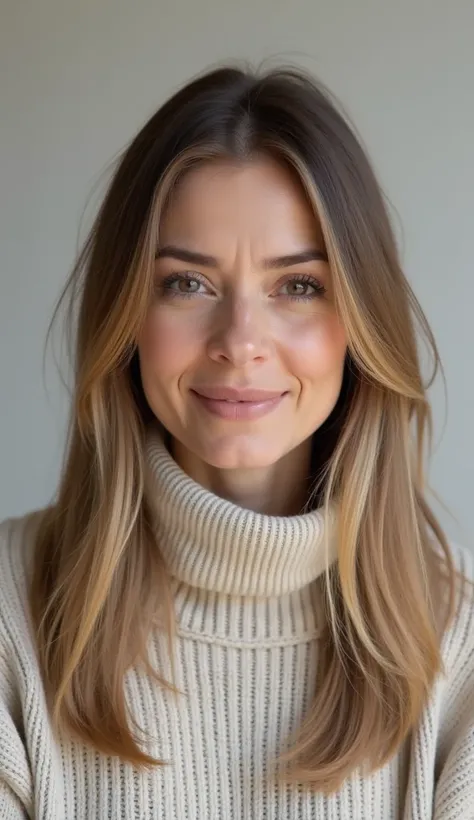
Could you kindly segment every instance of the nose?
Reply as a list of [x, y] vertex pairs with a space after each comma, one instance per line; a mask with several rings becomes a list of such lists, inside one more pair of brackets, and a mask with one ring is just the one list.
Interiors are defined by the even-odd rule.
[[263, 308], [257, 304], [255, 299], [238, 297], [230, 300], [226, 307], [221, 307], [222, 313], [209, 340], [208, 351], [210, 358], [217, 362], [230, 364], [237, 368], [241, 368], [253, 362], [263, 362], [270, 356], [272, 347], [266, 319]]

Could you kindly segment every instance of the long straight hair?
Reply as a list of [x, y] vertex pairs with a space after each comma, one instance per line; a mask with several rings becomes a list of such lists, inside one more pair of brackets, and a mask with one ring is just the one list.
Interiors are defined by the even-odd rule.
[[75, 382], [68, 448], [56, 500], [42, 515], [37, 533], [31, 603], [45, 687], [57, 730], [71, 732], [105, 754], [116, 755], [137, 765], [162, 765], [148, 755], [144, 738], [127, 713], [123, 679], [130, 666], [141, 661], [163, 686], [175, 689], [147, 660], [147, 639], [152, 629], [163, 629], [172, 650], [175, 632], [170, 582], [155, 536], [156, 524], [144, 457], [144, 437], [151, 415], [140, 381], [136, 344], [150, 305], [154, 262], [161, 217], [173, 188], [184, 174], [201, 163], [228, 160], [245, 163], [259, 156], [270, 156], [294, 170], [322, 227], [334, 285], [336, 306], [347, 332], [348, 348], [343, 392], [333, 415], [314, 435], [315, 504], [337, 504], [338, 562], [320, 579], [326, 626], [319, 651], [321, 679], [310, 710], [291, 746], [281, 757], [281, 777], [330, 793], [357, 767], [379, 768], [395, 754], [419, 719], [436, 677], [443, 672], [439, 641], [456, 605], [456, 576], [447, 541], [426, 500], [425, 463], [431, 428], [430, 409], [420, 368], [418, 331], [433, 353], [433, 377], [440, 363], [434, 339], [421, 309], [402, 271], [384, 200], [364, 150], [344, 115], [325, 89], [298, 70], [278, 70], [260, 74], [226, 66], [190, 82], [159, 109], [125, 151], [62, 298], [70, 297], [70, 322], [75, 321]]

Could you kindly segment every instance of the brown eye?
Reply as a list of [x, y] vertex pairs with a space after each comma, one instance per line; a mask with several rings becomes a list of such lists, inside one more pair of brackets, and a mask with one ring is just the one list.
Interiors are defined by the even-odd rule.
[[282, 284], [278, 292], [280, 296], [285, 296], [291, 299], [295, 299], [308, 300], [317, 298], [325, 294], [326, 290], [324, 286], [320, 284], [317, 280], [307, 276], [295, 276]]
[[200, 282], [195, 279], [182, 279], [175, 281], [176, 287], [172, 289], [176, 289], [183, 293], [194, 293], [198, 291], [200, 286]]
[[305, 296], [311, 292], [311, 288], [314, 292], [314, 287], [310, 284], [296, 281], [290, 282], [286, 284], [288, 295], [293, 296]]
[[177, 273], [169, 276], [163, 281], [162, 286], [163, 292], [167, 293], [174, 296], [191, 296], [197, 294], [209, 294], [209, 289], [206, 284], [198, 275], [191, 273]]

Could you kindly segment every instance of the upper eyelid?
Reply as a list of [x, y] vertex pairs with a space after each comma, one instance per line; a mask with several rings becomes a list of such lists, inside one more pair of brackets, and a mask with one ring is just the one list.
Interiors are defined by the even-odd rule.
[[[195, 277], [209, 281], [209, 277], [199, 271], [192, 269], [186, 269], [188, 268], [180, 270], [172, 270], [168, 273], [163, 273], [161, 278], [166, 279], [175, 276], [180, 276], [188, 278]], [[312, 280], [317, 282], [321, 282], [321, 277], [308, 272], [303, 272], [293, 271], [279, 275], [279, 279], [284, 280], [289, 279], [299, 279]]]
[[179, 271], [172, 271], [169, 273], [163, 275], [160, 279], [163, 283], [174, 280], [181, 279], [195, 279], [207, 283], [211, 284], [208, 278], [199, 272], [190, 270], [183, 270]]
[[319, 277], [306, 273], [293, 273], [282, 277], [280, 279], [276, 286], [280, 285], [283, 286], [286, 282], [290, 281], [299, 281], [305, 284], [310, 284], [318, 288], [322, 288], [327, 291], [327, 284]]
[[198, 271], [186, 269], [182, 270], [171, 270], [170, 272], [162, 274], [162, 280], [165, 281], [174, 278], [195, 278], [200, 280], [209, 281], [208, 277]]
[[320, 282], [321, 281], [321, 277], [316, 276], [310, 273], [304, 272], [291, 272], [280, 277], [285, 280], [290, 279], [295, 279], [300, 280]]
[[212, 290], [212, 285], [206, 277], [196, 271], [183, 270], [185, 271], [175, 271], [163, 276], [160, 283], [160, 287], [166, 288], [167, 283], [179, 282], [181, 280], [195, 280]]

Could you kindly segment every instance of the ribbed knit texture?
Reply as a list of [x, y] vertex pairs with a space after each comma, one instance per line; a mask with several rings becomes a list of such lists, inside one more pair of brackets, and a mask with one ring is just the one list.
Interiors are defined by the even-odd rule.
[[[326, 797], [308, 790], [277, 785], [270, 776], [272, 762], [307, 713], [318, 678], [320, 575], [336, 553], [330, 525], [318, 511], [289, 518], [268, 517], [244, 510], [205, 491], [182, 472], [156, 436], [150, 436], [146, 452], [154, 478], [159, 520], [158, 542], [172, 574], [178, 625], [176, 652], [176, 682], [184, 695], [167, 693], [141, 669], [131, 669], [125, 680], [127, 699], [134, 718], [154, 738], [147, 750], [171, 765], [145, 772], [97, 753], [70, 739], [55, 741], [52, 734], [27, 613], [27, 568], [33, 540], [35, 517], [7, 521], [0, 531], [0, 820], [19, 820], [26, 817], [42, 820], [152, 820], [378, 820], [474, 820], [474, 602], [466, 601], [442, 643], [447, 676], [439, 679], [417, 729], [398, 755], [381, 770], [364, 780], [356, 770], [337, 794]], [[152, 634], [149, 645], [150, 661], [170, 678], [169, 660], [164, 635]], [[473, 561], [471, 553], [453, 547], [456, 564], [472, 578]], [[323, 529], [329, 526], [327, 553]]]

